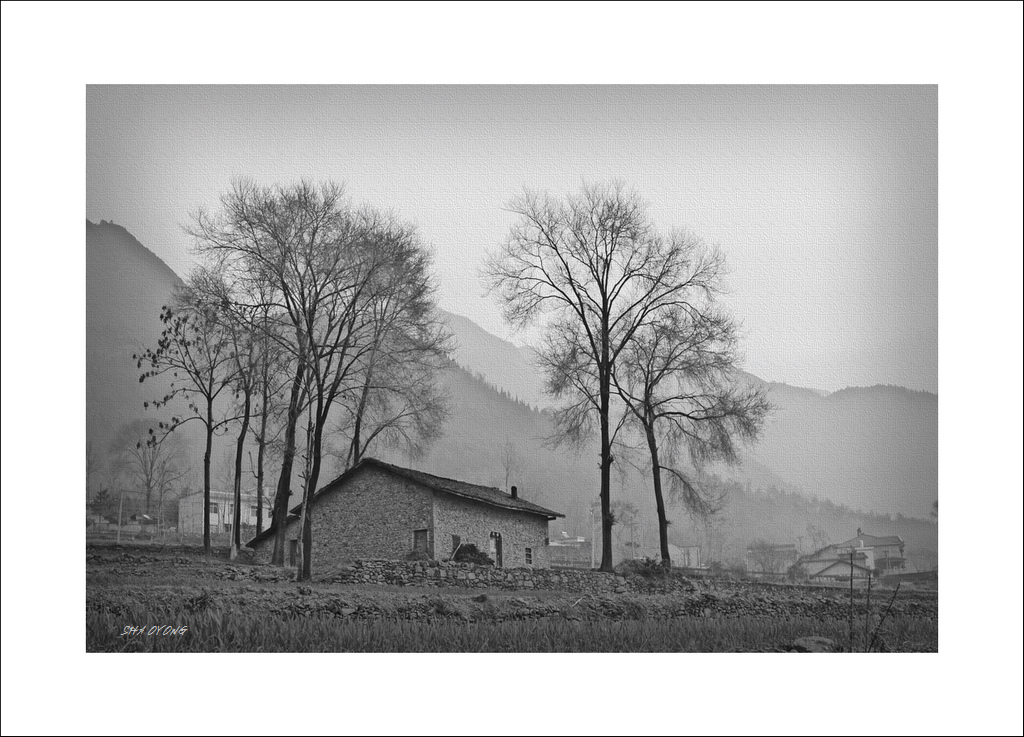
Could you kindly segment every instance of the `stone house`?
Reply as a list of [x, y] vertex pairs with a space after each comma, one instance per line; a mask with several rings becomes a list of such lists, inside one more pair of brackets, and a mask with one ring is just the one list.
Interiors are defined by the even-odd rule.
[[[373, 458], [366, 458], [315, 493], [312, 505], [313, 567], [323, 569], [356, 559], [400, 560], [415, 551], [437, 560], [448, 560], [459, 546], [471, 543], [491, 556], [498, 567], [511, 568], [521, 567], [548, 568], [550, 562], [548, 550], [548, 522], [563, 515], [519, 498], [513, 485], [510, 495], [494, 488], [471, 484], [389, 464]], [[299, 543], [301, 504], [291, 510], [286, 526], [285, 565], [295, 566], [300, 560]], [[258, 563], [268, 563], [273, 551], [275, 530], [271, 527], [249, 542]]]

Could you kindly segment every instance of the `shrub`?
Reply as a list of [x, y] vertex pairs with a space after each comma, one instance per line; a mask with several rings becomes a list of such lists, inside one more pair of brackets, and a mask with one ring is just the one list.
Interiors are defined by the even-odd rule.
[[214, 601], [209, 591], [204, 589], [198, 594], [188, 598], [184, 603], [185, 610], [192, 614], [202, 612], [208, 609]]
[[454, 561], [480, 565], [494, 565], [494, 561], [485, 553], [477, 548], [475, 544], [470, 543], [463, 544], [459, 547], [454, 556]]
[[631, 560], [623, 562], [619, 567], [619, 572], [623, 575], [637, 575], [648, 579], [655, 578], [664, 578], [671, 575], [671, 569], [663, 565], [661, 560], [647, 557], [641, 560]]

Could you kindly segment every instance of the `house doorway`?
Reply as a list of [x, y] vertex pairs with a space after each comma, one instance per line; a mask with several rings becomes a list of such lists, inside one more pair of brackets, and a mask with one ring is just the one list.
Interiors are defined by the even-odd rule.
[[428, 532], [425, 528], [421, 530], [414, 530], [413, 550], [424, 555], [428, 554]]
[[489, 544], [490, 556], [495, 562], [497, 568], [503, 568], [503, 550], [501, 533], [491, 531]]
[[289, 566], [293, 568], [297, 566], [298, 548], [298, 539], [294, 539], [289, 541]]

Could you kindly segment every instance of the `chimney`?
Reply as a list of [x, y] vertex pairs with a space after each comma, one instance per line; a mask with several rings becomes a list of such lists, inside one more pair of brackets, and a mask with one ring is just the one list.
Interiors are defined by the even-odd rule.
[[859, 526], [857, 529], [857, 535], [859, 538], [862, 534], [862, 530]]
[[511, 496], [514, 500], [518, 498], [518, 491], [517, 486], [513, 485], [512, 487], [511, 485]]

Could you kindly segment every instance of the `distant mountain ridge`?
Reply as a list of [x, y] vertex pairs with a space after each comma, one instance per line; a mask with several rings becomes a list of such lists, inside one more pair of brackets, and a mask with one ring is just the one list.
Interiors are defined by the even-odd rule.
[[456, 337], [456, 346], [453, 356], [455, 361], [475, 374], [480, 374], [487, 382], [510, 392], [513, 396], [531, 405], [543, 407], [552, 401], [544, 395], [544, 382], [534, 365], [531, 348], [517, 346], [490, 333], [465, 316], [441, 310], [442, 316], [448, 323]]
[[[937, 490], [937, 395], [896, 387], [854, 387], [830, 393], [771, 382], [746, 373], [745, 381], [765, 386], [777, 408], [758, 444], [745, 453], [742, 467], [722, 470], [722, 475], [756, 489], [789, 486], [807, 495], [862, 510], [927, 518]], [[582, 525], [596, 492], [596, 449], [586, 447], [578, 453], [550, 449], [543, 441], [553, 430], [546, 414], [533, 410], [554, 404], [543, 392], [543, 381], [532, 360], [531, 351], [494, 336], [466, 317], [448, 312], [443, 315], [456, 335], [455, 363], [442, 377], [453, 397], [453, 411], [442, 438], [426, 457], [415, 461], [391, 454], [393, 462], [472, 482], [493, 485], [505, 484], [499, 455], [507, 442], [517, 446], [522, 466], [515, 476], [524, 498], [572, 515]], [[159, 311], [181, 279], [123, 228], [110, 222], [87, 223], [87, 434], [101, 450], [122, 422], [154, 414], [142, 409], [142, 402], [155, 396], [157, 386], [140, 385], [132, 353], [156, 340], [160, 333]], [[642, 478], [637, 474], [635, 496], [645, 499]]]

